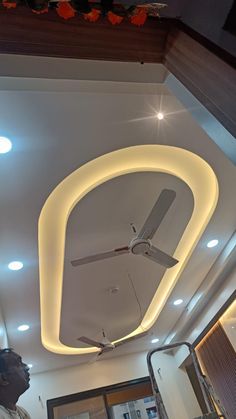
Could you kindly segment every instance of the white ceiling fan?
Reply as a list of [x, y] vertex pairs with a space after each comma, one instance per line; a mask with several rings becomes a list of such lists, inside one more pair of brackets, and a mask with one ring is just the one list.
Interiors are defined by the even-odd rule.
[[107, 352], [113, 351], [116, 348], [120, 346], [133, 341], [141, 338], [149, 334], [147, 333], [149, 332], [144, 332], [139, 334], [122, 340], [116, 343], [112, 343], [106, 336], [104, 330], [102, 330], [102, 337], [101, 341], [96, 341], [87, 337], [83, 336], [82, 336], [76, 339], [79, 341], [85, 343], [91, 346], [94, 346], [100, 349], [100, 350], [96, 356], [95, 359], [92, 359], [92, 363], [94, 361], [103, 354]]
[[131, 240], [130, 244], [113, 250], [85, 257], [71, 261], [72, 266], [77, 266], [125, 254], [130, 253], [137, 255], [141, 255], [167, 268], [171, 268], [179, 262], [176, 259], [152, 245], [151, 240], [156, 232], [161, 223], [174, 200], [176, 196], [176, 192], [168, 189], [163, 189], [143, 226], [137, 236]]

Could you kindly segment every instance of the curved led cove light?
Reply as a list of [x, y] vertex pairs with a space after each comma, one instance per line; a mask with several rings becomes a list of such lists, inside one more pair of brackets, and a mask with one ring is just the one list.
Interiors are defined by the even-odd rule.
[[127, 336], [132, 336], [147, 330], [154, 324], [165, 304], [213, 213], [218, 199], [218, 184], [217, 179], [212, 169], [202, 158], [184, 149], [169, 146], [157, 145], [141, 145], [115, 151], [97, 158], [89, 162], [76, 170], [67, 177], [55, 188], [46, 201], [41, 212], [39, 220], [39, 249], [40, 283], [41, 327], [41, 336], [44, 347], [50, 351], [60, 354], [82, 354], [96, 352], [98, 348], [81, 348], [65, 346], [59, 339], [63, 276], [65, 240], [67, 222], [71, 212], [77, 203], [87, 194], [99, 185], [111, 179], [121, 175], [137, 172], [161, 172], [173, 175], [183, 180], [191, 188], [194, 198], [194, 209], [190, 220], [174, 253], [174, 257], [179, 260], [178, 264], [166, 271], [150, 304], [139, 327]]

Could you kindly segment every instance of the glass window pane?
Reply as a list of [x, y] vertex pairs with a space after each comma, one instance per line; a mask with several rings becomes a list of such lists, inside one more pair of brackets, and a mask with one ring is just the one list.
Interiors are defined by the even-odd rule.
[[129, 402], [112, 406], [111, 411], [112, 415], [112, 419], [152, 419], [157, 418], [157, 412], [155, 403], [154, 399], [151, 395], [150, 397], [145, 397], [145, 398], [133, 401], [129, 401]]

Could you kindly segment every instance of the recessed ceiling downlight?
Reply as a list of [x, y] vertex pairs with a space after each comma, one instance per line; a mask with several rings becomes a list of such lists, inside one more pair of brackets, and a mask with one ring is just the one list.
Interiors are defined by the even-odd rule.
[[29, 325], [24, 324], [22, 325], [21, 325], [17, 328], [19, 332], [20, 331], [27, 331], [29, 329]]
[[207, 243], [207, 247], [210, 248], [217, 246], [219, 242], [217, 239], [214, 239], [212, 240]]
[[159, 339], [157, 338], [155, 338], [151, 340], [151, 344], [152, 342], [153, 344], [159, 342]]
[[15, 271], [19, 270], [23, 268], [23, 263], [20, 261], [13, 261], [9, 263], [8, 266], [9, 269]]
[[164, 118], [164, 114], [162, 112], [158, 112], [160, 113], [157, 113], [157, 116], [158, 120], [163, 120]]
[[177, 306], [183, 303], [183, 300], [182, 299], [178, 299], [174, 301], [174, 305]]
[[9, 152], [12, 148], [12, 144], [10, 140], [8, 138], [1, 136], [0, 137], [0, 154], [4, 154]]

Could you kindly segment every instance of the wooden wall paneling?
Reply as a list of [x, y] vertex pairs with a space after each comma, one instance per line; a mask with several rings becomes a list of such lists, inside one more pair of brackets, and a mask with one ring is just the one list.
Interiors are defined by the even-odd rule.
[[125, 403], [129, 401], [133, 401], [135, 400], [142, 399], [145, 397], [149, 397], [153, 395], [151, 384], [150, 382], [145, 382], [147, 383], [142, 383], [135, 386], [125, 388], [121, 390], [110, 392], [112, 393], [107, 393], [106, 398], [108, 406], [110, 406]]
[[158, 20], [154, 18], [149, 18], [143, 27], [137, 27], [131, 24], [127, 18], [119, 25], [114, 26], [105, 18], [101, 18], [95, 23], [90, 23], [84, 20], [82, 16], [77, 16], [67, 21], [61, 19], [53, 9], [42, 15], [36, 15], [28, 8], [24, 6], [20, 6], [15, 9], [7, 10], [0, 10], [0, 53], [6, 53], [49, 56], [54, 57], [108, 60], [114, 60], [132, 62], [162, 62], [165, 49], [165, 45], [168, 31], [173, 20], [169, 19]]
[[199, 356], [202, 367], [207, 376], [210, 380], [217, 394], [228, 413], [229, 419], [236, 419], [236, 354], [224, 330], [219, 322], [218, 322], [198, 346], [197, 349], [197, 355]]
[[[224, 61], [188, 34], [181, 29], [175, 28], [169, 33], [167, 42], [164, 63], [171, 73], [175, 75], [196, 98], [213, 114], [232, 135], [236, 137], [236, 121], [235, 114], [236, 92], [236, 72], [233, 65], [236, 61], [232, 59], [231, 65]], [[218, 48], [218, 56], [220, 49]]]

